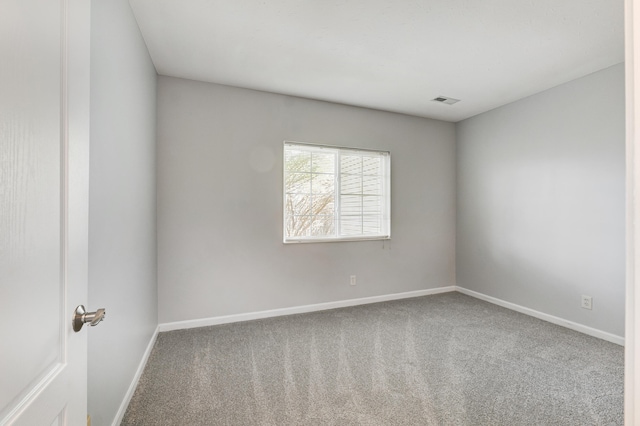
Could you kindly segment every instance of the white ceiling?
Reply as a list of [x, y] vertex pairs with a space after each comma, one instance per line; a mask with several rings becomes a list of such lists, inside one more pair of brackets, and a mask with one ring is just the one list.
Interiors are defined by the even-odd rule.
[[[159, 74], [329, 101], [451, 121], [458, 121], [618, 63], [624, 60], [623, 0], [129, 0]], [[453, 106], [430, 101], [438, 96], [453, 97], [462, 101]]]

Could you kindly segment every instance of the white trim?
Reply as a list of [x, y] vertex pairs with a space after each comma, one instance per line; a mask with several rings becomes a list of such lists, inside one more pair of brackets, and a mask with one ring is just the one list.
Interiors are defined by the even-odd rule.
[[332, 149], [357, 151], [361, 151], [379, 154], [390, 155], [390, 151], [378, 150], [377, 149], [365, 148], [351, 147], [335, 145], [330, 145], [324, 144], [294, 141], [292, 140], [284, 140], [283, 142], [286, 147], [286, 145], [295, 146], [303, 146], [311, 148], [317, 148], [319, 152], [323, 149]]
[[478, 299], [486, 301], [506, 308], [515, 311], [546, 321], [558, 325], [592, 336], [623, 346], [625, 343], [625, 338], [571, 321], [525, 307], [474, 291], [456, 285], [456, 291]]
[[297, 244], [318, 243], [341, 242], [369, 241], [380, 241], [391, 240], [390, 234], [386, 236], [370, 236], [360, 237], [337, 237], [333, 238], [315, 237], [296, 237], [283, 240], [283, 244]]
[[637, 165], [640, 159], [640, 153], [637, 148], [640, 125], [640, 85], [637, 81], [640, 77], [640, 10], [634, 0], [625, 0], [625, 80], [626, 110], [626, 259], [625, 328], [626, 345], [625, 350], [625, 385], [624, 392], [625, 400], [624, 409], [626, 425], [636, 425], [640, 416], [640, 316], [636, 311], [640, 306], [640, 291], [636, 289], [636, 278], [640, 269], [640, 251], [637, 247], [640, 243], [640, 226], [635, 225], [640, 222], [640, 167]]
[[423, 296], [456, 291], [456, 286], [449, 286], [436, 288], [369, 297], [321, 303], [317, 304], [290, 307], [271, 310], [238, 314], [192, 320], [173, 322], [159, 324], [158, 328], [160, 332], [201, 327], [246, 321], [274, 317], [305, 313], [368, 304]]
[[135, 374], [115, 417], [112, 426], [117, 426], [121, 424], [127, 408], [136, 389], [140, 378], [145, 368], [159, 332], [159, 327], [156, 328], [143, 355]]
[[159, 324], [157, 331], [161, 332], [210, 326], [253, 320], [333, 309], [423, 296], [455, 291], [540, 319], [589, 335], [620, 345], [624, 346], [625, 338], [561, 318], [477, 292], [458, 286], [448, 286], [436, 288], [400, 293], [337, 301], [269, 310], [190, 320], [164, 323]]

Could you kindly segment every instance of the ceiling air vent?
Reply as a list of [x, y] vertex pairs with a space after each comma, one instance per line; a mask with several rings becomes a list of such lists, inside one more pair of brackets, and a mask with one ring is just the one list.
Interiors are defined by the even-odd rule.
[[432, 100], [433, 101], [438, 102], [450, 105], [452, 105], [460, 101], [460, 100], [448, 97], [440, 96], [437, 97]]

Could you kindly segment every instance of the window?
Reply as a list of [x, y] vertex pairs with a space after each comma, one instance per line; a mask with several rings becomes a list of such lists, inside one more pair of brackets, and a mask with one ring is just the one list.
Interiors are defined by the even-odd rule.
[[285, 142], [284, 147], [284, 243], [351, 240], [382, 239], [390, 239], [390, 156], [388, 152], [373, 151]]

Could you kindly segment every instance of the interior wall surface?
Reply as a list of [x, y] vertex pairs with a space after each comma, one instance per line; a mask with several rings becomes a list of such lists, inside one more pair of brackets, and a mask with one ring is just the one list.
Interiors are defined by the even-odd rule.
[[[619, 64], [513, 103], [457, 123], [457, 285], [509, 302], [619, 336], [624, 336], [625, 268], [625, 97], [623, 64]], [[581, 308], [582, 295], [592, 296], [592, 310]]]
[[155, 138], [156, 126], [156, 73], [127, 0], [106, 1], [92, 1], [91, 44], [91, 127], [89, 257], [89, 309], [106, 308], [106, 319], [98, 326], [82, 331], [89, 334], [88, 367], [88, 411], [95, 425], [112, 424], [157, 326], [156, 196]]
[[[207, 318], [434, 288], [454, 285], [455, 169], [455, 131], [453, 123], [175, 78], [160, 76], [158, 82], [158, 227], [159, 323]], [[283, 144], [284, 140], [339, 146], [391, 151], [391, 240], [373, 241], [283, 244]], [[350, 286], [350, 275], [357, 275], [357, 285]]]

